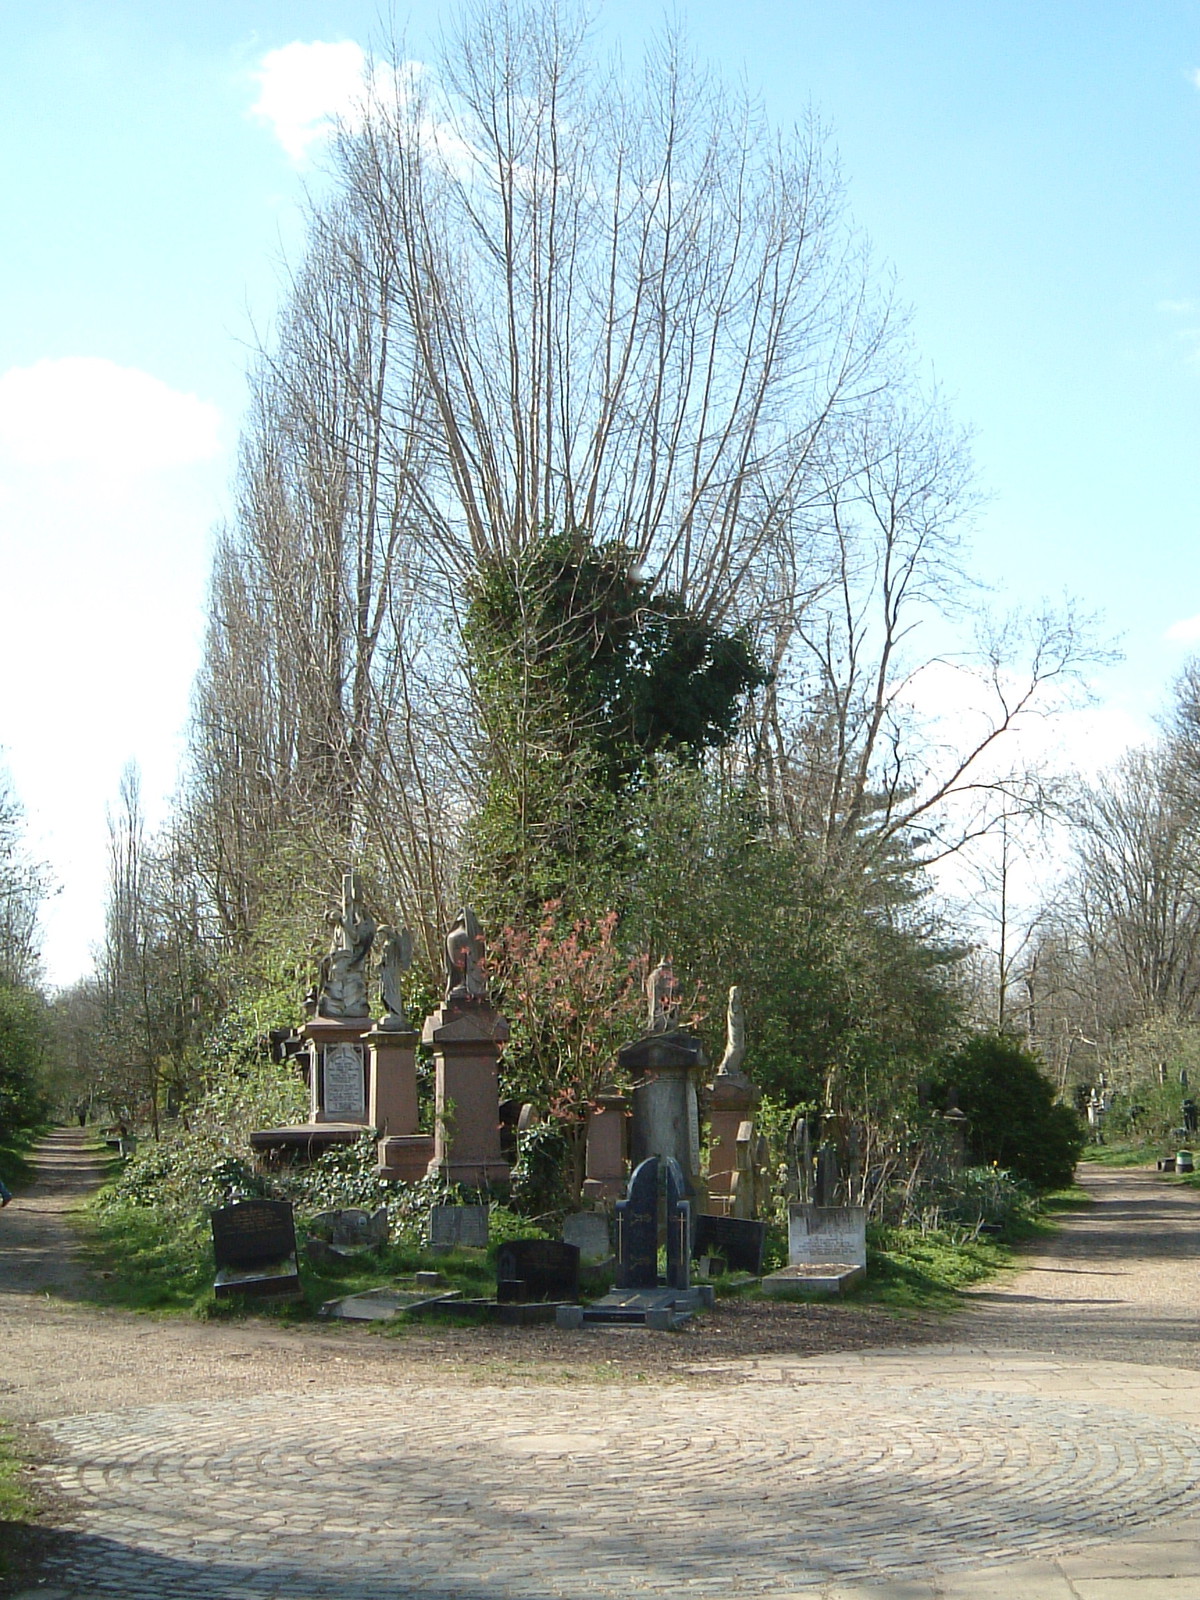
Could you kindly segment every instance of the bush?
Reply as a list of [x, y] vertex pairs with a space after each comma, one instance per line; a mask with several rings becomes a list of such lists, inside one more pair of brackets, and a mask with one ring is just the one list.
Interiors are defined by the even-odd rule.
[[944, 1104], [953, 1093], [968, 1121], [965, 1136], [974, 1163], [1002, 1168], [1041, 1191], [1069, 1186], [1085, 1140], [1085, 1129], [1075, 1110], [1056, 1102], [1039, 1057], [1008, 1034], [977, 1034], [944, 1061], [932, 1089], [935, 1099]]

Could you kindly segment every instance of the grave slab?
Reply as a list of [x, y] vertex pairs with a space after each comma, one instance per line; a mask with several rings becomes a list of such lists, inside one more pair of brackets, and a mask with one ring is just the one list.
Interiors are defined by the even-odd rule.
[[866, 1278], [866, 1266], [853, 1263], [794, 1264], [761, 1278], [762, 1291], [765, 1295], [783, 1299], [790, 1295], [807, 1294], [833, 1296], [842, 1294]]

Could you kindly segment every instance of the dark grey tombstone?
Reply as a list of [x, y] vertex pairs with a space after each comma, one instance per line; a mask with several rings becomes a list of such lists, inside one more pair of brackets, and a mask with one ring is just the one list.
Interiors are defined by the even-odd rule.
[[506, 1300], [515, 1297], [511, 1285], [519, 1282], [524, 1287], [520, 1298], [529, 1301], [574, 1301], [578, 1299], [580, 1251], [575, 1245], [553, 1240], [528, 1239], [510, 1241], [499, 1248], [496, 1258], [498, 1299]]
[[666, 1283], [669, 1288], [683, 1290], [690, 1288], [691, 1225], [691, 1206], [687, 1196], [686, 1179], [682, 1168], [674, 1158], [669, 1157], [664, 1159], [666, 1196], [666, 1254], [667, 1262]]
[[217, 1273], [214, 1288], [218, 1298], [238, 1294], [260, 1297], [300, 1295], [293, 1210], [291, 1202], [251, 1199], [217, 1209], [210, 1216]]
[[659, 1163], [657, 1157], [651, 1157], [638, 1164], [631, 1177], [626, 1199], [615, 1205], [617, 1237], [617, 1287], [623, 1289], [657, 1288], [658, 1194]]
[[750, 1273], [755, 1276], [761, 1275], [766, 1226], [764, 1222], [701, 1214], [694, 1221], [693, 1256], [714, 1255], [724, 1259], [730, 1271]]
[[489, 1208], [485, 1205], [436, 1205], [431, 1208], [429, 1216], [429, 1247], [436, 1251], [446, 1251], [458, 1248], [486, 1248], [488, 1244]]
[[837, 1192], [840, 1176], [836, 1152], [830, 1143], [822, 1143], [818, 1150], [816, 1164], [816, 1205], [820, 1207], [830, 1207], [837, 1204]]

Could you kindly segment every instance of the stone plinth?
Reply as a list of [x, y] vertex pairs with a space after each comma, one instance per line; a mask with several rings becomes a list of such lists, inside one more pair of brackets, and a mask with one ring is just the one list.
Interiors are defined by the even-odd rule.
[[699, 1113], [696, 1088], [697, 1078], [707, 1062], [701, 1041], [683, 1029], [667, 1033], [651, 1034], [620, 1049], [617, 1059], [619, 1068], [633, 1079], [631, 1158], [634, 1167], [653, 1156], [674, 1159], [682, 1169], [688, 1194], [696, 1193], [699, 1183]]
[[373, 1029], [370, 1017], [358, 1018], [313, 1018], [301, 1030], [310, 1050], [310, 1123], [335, 1123], [369, 1127], [368, 1063], [364, 1037]]
[[435, 1145], [428, 1172], [450, 1182], [476, 1187], [508, 1182], [510, 1169], [501, 1152], [498, 1083], [498, 1057], [510, 1034], [507, 1021], [485, 1003], [445, 1003], [426, 1020], [421, 1042], [433, 1047], [435, 1062]]
[[374, 1028], [363, 1037], [370, 1053], [369, 1096], [369, 1122], [382, 1135], [403, 1136], [416, 1134], [418, 1129], [418, 1101], [415, 1056], [418, 1035], [414, 1030], [390, 1031]]
[[378, 1146], [378, 1169], [381, 1176], [390, 1180], [407, 1183], [419, 1182], [426, 1176], [434, 1156], [435, 1145], [434, 1136], [427, 1134], [414, 1134], [405, 1136], [389, 1136], [380, 1140]]
[[598, 1092], [588, 1118], [586, 1136], [586, 1174], [582, 1189], [582, 1199], [591, 1203], [623, 1197], [626, 1187], [628, 1111], [630, 1102], [625, 1096], [614, 1089]]
[[716, 1074], [708, 1091], [708, 1107], [710, 1126], [710, 1151], [707, 1189], [710, 1209], [714, 1214], [726, 1215], [732, 1206], [735, 1173], [737, 1169], [737, 1144], [740, 1125], [751, 1117], [761, 1097], [760, 1092], [744, 1073], [737, 1071]]

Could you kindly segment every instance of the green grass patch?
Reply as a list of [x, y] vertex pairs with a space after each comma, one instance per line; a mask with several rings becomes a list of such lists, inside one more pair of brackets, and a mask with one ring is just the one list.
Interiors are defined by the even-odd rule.
[[37, 1523], [39, 1508], [25, 1463], [21, 1456], [13, 1429], [0, 1423], [0, 1579], [7, 1591], [11, 1582], [21, 1588], [34, 1581], [32, 1568], [36, 1565], [38, 1532]]
[[100, 1206], [89, 1203], [75, 1218], [90, 1259], [90, 1292], [96, 1302], [139, 1312], [222, 1318], [252, 1313], [290, 1320], [314, 1317], [326, 1301], [406, 1279], [419, 1271], [438, 1271], [447, 1290], [456, 1289], [467, 1299], [491, 1295], [495, 1291], [494, 1244], [489, 1251], [460, 1249], [440, 1254], [401, 1243], [358, 1254], [345, 1263], [318, 1269], [305, 1259], [302, 1244], [299, 1259], [303, 1301], [257, 1302], [240, 1297], [218, 1300], [213, 1291], [214, 1262], [207, 1218], [185, 1227], [148, 1207], [110, 1203]]
[[1165, 1145], [1127, 1142], [1114, 1142], [1101, 1145], [1087, 1145], [1081, 1154], [1081, 1161], [1112, 1167], [1152, 1166], [1161, 1155], [1175, 1152], [1168, 1151]]
[[1093, 1203], [1086, 1191], [1075, 1185], [1040, 1196], [1036, 1210], [1023, 1212], [1010, 1219], [1001, 1235], [973, 1237], [969, 1230], [960, 1227], [927, 1233], [907, 1228], [873, 1228], [868, 1231], [868, 1278], [853, 1297], [904, 1311], [950, 1312], [962, 1304], [964, 1291], [1019, 1265], [1020, 1246], [1051, 1235], [1057, 1228], [1056, 1216], [1086, 1207]]

